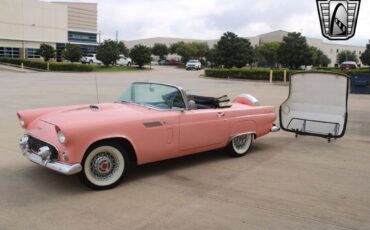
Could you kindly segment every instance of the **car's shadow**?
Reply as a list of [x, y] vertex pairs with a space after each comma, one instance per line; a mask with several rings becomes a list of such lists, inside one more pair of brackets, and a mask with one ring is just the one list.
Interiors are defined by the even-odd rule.
[[[118, 187], [125, 186], [138, 181], [158, 175], [170, 173], [174, 171], [195, 167], [201, 165], [233, 160], [249, 160], [246, 158], [251, 158], [257, 154], [261, 160], [265, 158], [259, 154], [263, 153], [267, 149], [273, 148], [273, 146], [265, 145], [253, 145], [250, 150], [247, 156], [237, 159], [229, 156], [223, 149], [200, 153], [188, 156], [167, 160], [139, 166], [132, 167], [130, 172]], [[92, 191], [82, 184], [78, 175], [71, 176], [67, 176], [56, 173], [44, 168], [35, 165], [22, 170], [23, 171], [22, 175], [26, 175], [21, 180], [26, 180], [29, 187], [31, 185], [35, 190], [42, 189], [43, 193], [54, 194], [73, 195]], [[266, 161], [270, 156], [266, 156]]]
[[223, 163], [227, 161], [240, 161], [252, 163], [249, 161], [257, 162], [257, 164], [251, 164], [248, 166], [252, 171], [252, 168], [262, 163], [271, 159], [276, 153], [272, 153], [275, 148], [274, 144], [266, 143], [255, 143], [251, 148], [249, 152], [246, 156], [239, 158], [235, 158], [228, 155], [225, 149], [220, 149], [191, 155], [182, 157], [148, 164], [134, 167], [130, 171], [130, 172], [125, 179], [119, 186], [125, 186], [129, 184], [155, 176], [168, 174], [177, 171], [189, 168], [194, 168], [200, 165], [204, 165], [218, 163]]

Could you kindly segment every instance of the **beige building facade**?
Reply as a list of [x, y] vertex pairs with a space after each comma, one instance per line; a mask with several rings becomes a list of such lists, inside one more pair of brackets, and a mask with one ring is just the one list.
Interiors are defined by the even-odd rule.
[[79, 44], [84, 52], [92, 52], [96, 50], [97, 42], [97, 3], [91, 3], [48, 2], [37, 0], [0, 0], [0, 57], [23, 58], [31, 58], [36, 59], [40, 58], [39, 52], [39, 48], [42, 43], [48, 44], [54, 47], [57, 51], [57, 59], [62, 60], [62, 51], [67, 43], [72, 43]]
[[[307, 38], [307, 43], [312, 46], [316, 47], [325, 53], [331, 60], [330, 66], [338, 65], [337, 60], [337, 54], [344, 50], [355, 51], [358, 57], [366, 50], [365, 44], [364, 46], [355, 46], [338, 44], [331, 42], [325, 42], [321, 39], [313, 38]], [[145, 45], [151, 47], [156, 43], [163, 43], [169, 46], [174, 43], [182, 41], [187, 42], [206, 42], [211, 48], [216, 44], [218, 40], [209, 40], [189, 39], [173, 38], [157, 37], [155, 38], [142, 39], [138, 40], [124, 41], [128, 48], [131, 48], [136, 45], [139, 44]], [[247, 37], [253, 46], [258, 46], [265, 43], [272, 42], [282, 42], [284, 36], [286, 36], [289, 32], [280, 30], [269, 33], [263, 34], [257, 36], [251, 37]], [[168, 58], [178, 59], [180, 57], [172, 56]]]

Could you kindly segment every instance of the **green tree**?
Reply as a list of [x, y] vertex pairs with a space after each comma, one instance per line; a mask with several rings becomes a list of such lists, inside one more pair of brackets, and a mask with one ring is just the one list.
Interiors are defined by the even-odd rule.
[[169, 49], [169, 53], [174, 54], [178, 53], [177, 52], [177, 49], [181, 46], [185, 44], [183, 41], [179, 41], [181, 42], [177, 42], [170, 45]]
[[126, 57], [130, 56], [129, 55], [129, 50], [124, 43], [125, 42], [120, 41], [118, 44], [118, 49], [119, 47], [120, 54], [122, 54]]
[[105, 66], [113, 65], [120, 57], [120, 50], [117, 42], [112, 40], [105, 40], [104, 42], [100, 44], [97, 48], [97, 51], [96, 58], [102, 62]]
[[314, 66], [327, 67], [331, 62], [331, 60], [319, 49], [313, 46], [311, 46], [310, 49], [312, 57], [312, 65]]
[[278, 50], [280, 46], [280, 43], [278, 42], [268, 42], [270, 43], [265, 43], [257, 47], [256, 48], [256, 59], [258, 62], [258, 64], [265, 65], [267, 65], [271, 67], [275, 67], [278, 63]]
[[283, 41], [280, 46], [278, 50], [278, 59], [280, 63], [291, 68], [296, 69], [303, 65], [312, 65], [312, 56], [311, 51], [307, 43], [306, 38], [299, 33], [294, 32], [292, 33], [288, 33], [288, 35], [283, 37]]
[[360, 58], [363, 64], [366, 65], [370, 66], [370, 44], [367, 44], [367, 47], [364, 53], [363, 52]]
[[80, 60], [82, 56], [82, 51], [79, 45], [71, 44], [67, 44], [63, 55], [65, 59], [70, 61], [71, 62], [76, 62], [80, 61]]
[[155, 43], [151, 50], [152, 54], [160, 57], [160, 59], [164, 59], [166, 55], [167, 56], [169, 52], [169, 50], [166, 44], [156, 43]]
[[218, 63], [218, 59], [216, 58], [218, 58], [217, 51], [215, 48], [213, 48], [208, 51], [210, 52], [207, 52], [206, 56], [205, 56], [208, 62], [209, 61], [211, 63], [211, 67], [213, 67], [217, 64], [215, 63]]
[[145, 46], [141, 45], [137, 45], [133, 47], [130, 52], [130, 56], [135, 63], [141, 68], [146, 64], [151, 62], [151, 49]]
[[192, 58], [195, 58], [197, 54], [197, 50], [198, 51], [196, 47], [190, 43], [184, 43], [180, 45], [179, 45], [176, 50], [176, 53], [182, 57], [182, 62], [186, 63], [186, 62]]
[[194, 42], [190, 43], [191, 47], [192, 45], [196, 51], [194, 57], [195, 58], [201, 59], [202, 58], [206, 57], [206, 56], [209, 51], [209, 47], [207, 43], [205, 42]]
[[355, 51], [344, 50], [339, 53], [338, 52], [337, 59], [337, 63], [340, 64], [346, 61], [353, 61], [357, 63], [359, 62], [359, 61], [358, 57]]
[[224, 65], [224, 67], [229, 68], [235, 67], [239, 68], [243, 67], [247, 64], [252, 64], [254, 60], [254, 51], [249, 40], [239, 37], [235, 34], [231, 32], [226, 32], [217, 43], [215, 47], [217, 56], [216, 63], [218, 65]]
[[55, 58], [55, 51], [54, 47], [53, 47], [50, 45], [43, 43], [40, 46], [40, 50], [39, 50], [41, 58], [42, 56], [47, 63], [50, 59]]

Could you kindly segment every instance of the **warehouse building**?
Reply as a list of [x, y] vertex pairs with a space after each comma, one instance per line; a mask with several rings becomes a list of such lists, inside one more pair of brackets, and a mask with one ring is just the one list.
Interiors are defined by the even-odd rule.
[[[315, 46], [326, 54], [331, 60], [330, 66], [338, 65], [337, 60], [337, 54], [344, 50], [355, 51], [358, 57], [364, 52], [366, 48], [364, 43], [364, 46], [344, 45], [331, 42], [325, 42], [321, 39], [313, 38], [307, 38], [307, 43], [311, 46]], [[174, 38], [159, 37], [155, 38], [152, 38], [136, 40], [126, 41], [125, 42], [129, 49], [138, 44], [142, 44], [151, 47], [156, 43], [163, 43], [169, 46], [174, 43], [181, 41], [188, 42], [206, 42], [211, 48], [216, 44], [218, 40], [208, 40], [188, 39]], [[276, 31], [251, 37], [247, 37], [253, 46], [258, 46], [265, 43], [270, 42], [282, 42], [284, 37], [289, 33], [286, 31], [278, 30], [280, 31]], [[173, 58], [177, 58], [175, 55]]]
[[1, 0], [0, 15], [0, 57], [40, 59], [39, 50], [40, 44], [45, 43], [54, 47], [57, 51], [57, 59], [62, 61], [62, 53], [67, 43], [76, 44], [80, 45], [84, 53], [95, 52], [97, 47], [97, 3], [49, 2], [34, 0]]

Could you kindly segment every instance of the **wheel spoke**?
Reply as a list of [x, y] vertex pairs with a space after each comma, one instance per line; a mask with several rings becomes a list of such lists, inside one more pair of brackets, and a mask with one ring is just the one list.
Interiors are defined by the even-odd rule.
[[234, 149], [235, 152], [240, 155], [244, 155], [246, 153], [250, 146], [251, 142], [251, 134], [244, 134], [246, 135], [241, 135], [234, 137], [232, 141], [232, 145]]
[[94, 177], [99, 180], [105, 180], [111, 177], [115, 172], [119, 165], [117, 159], [115, 159], [115, 157], [108, 153], [102, 152], [103, 153], [99, 153], [91, 160], [90, 165], [90, 169]]

